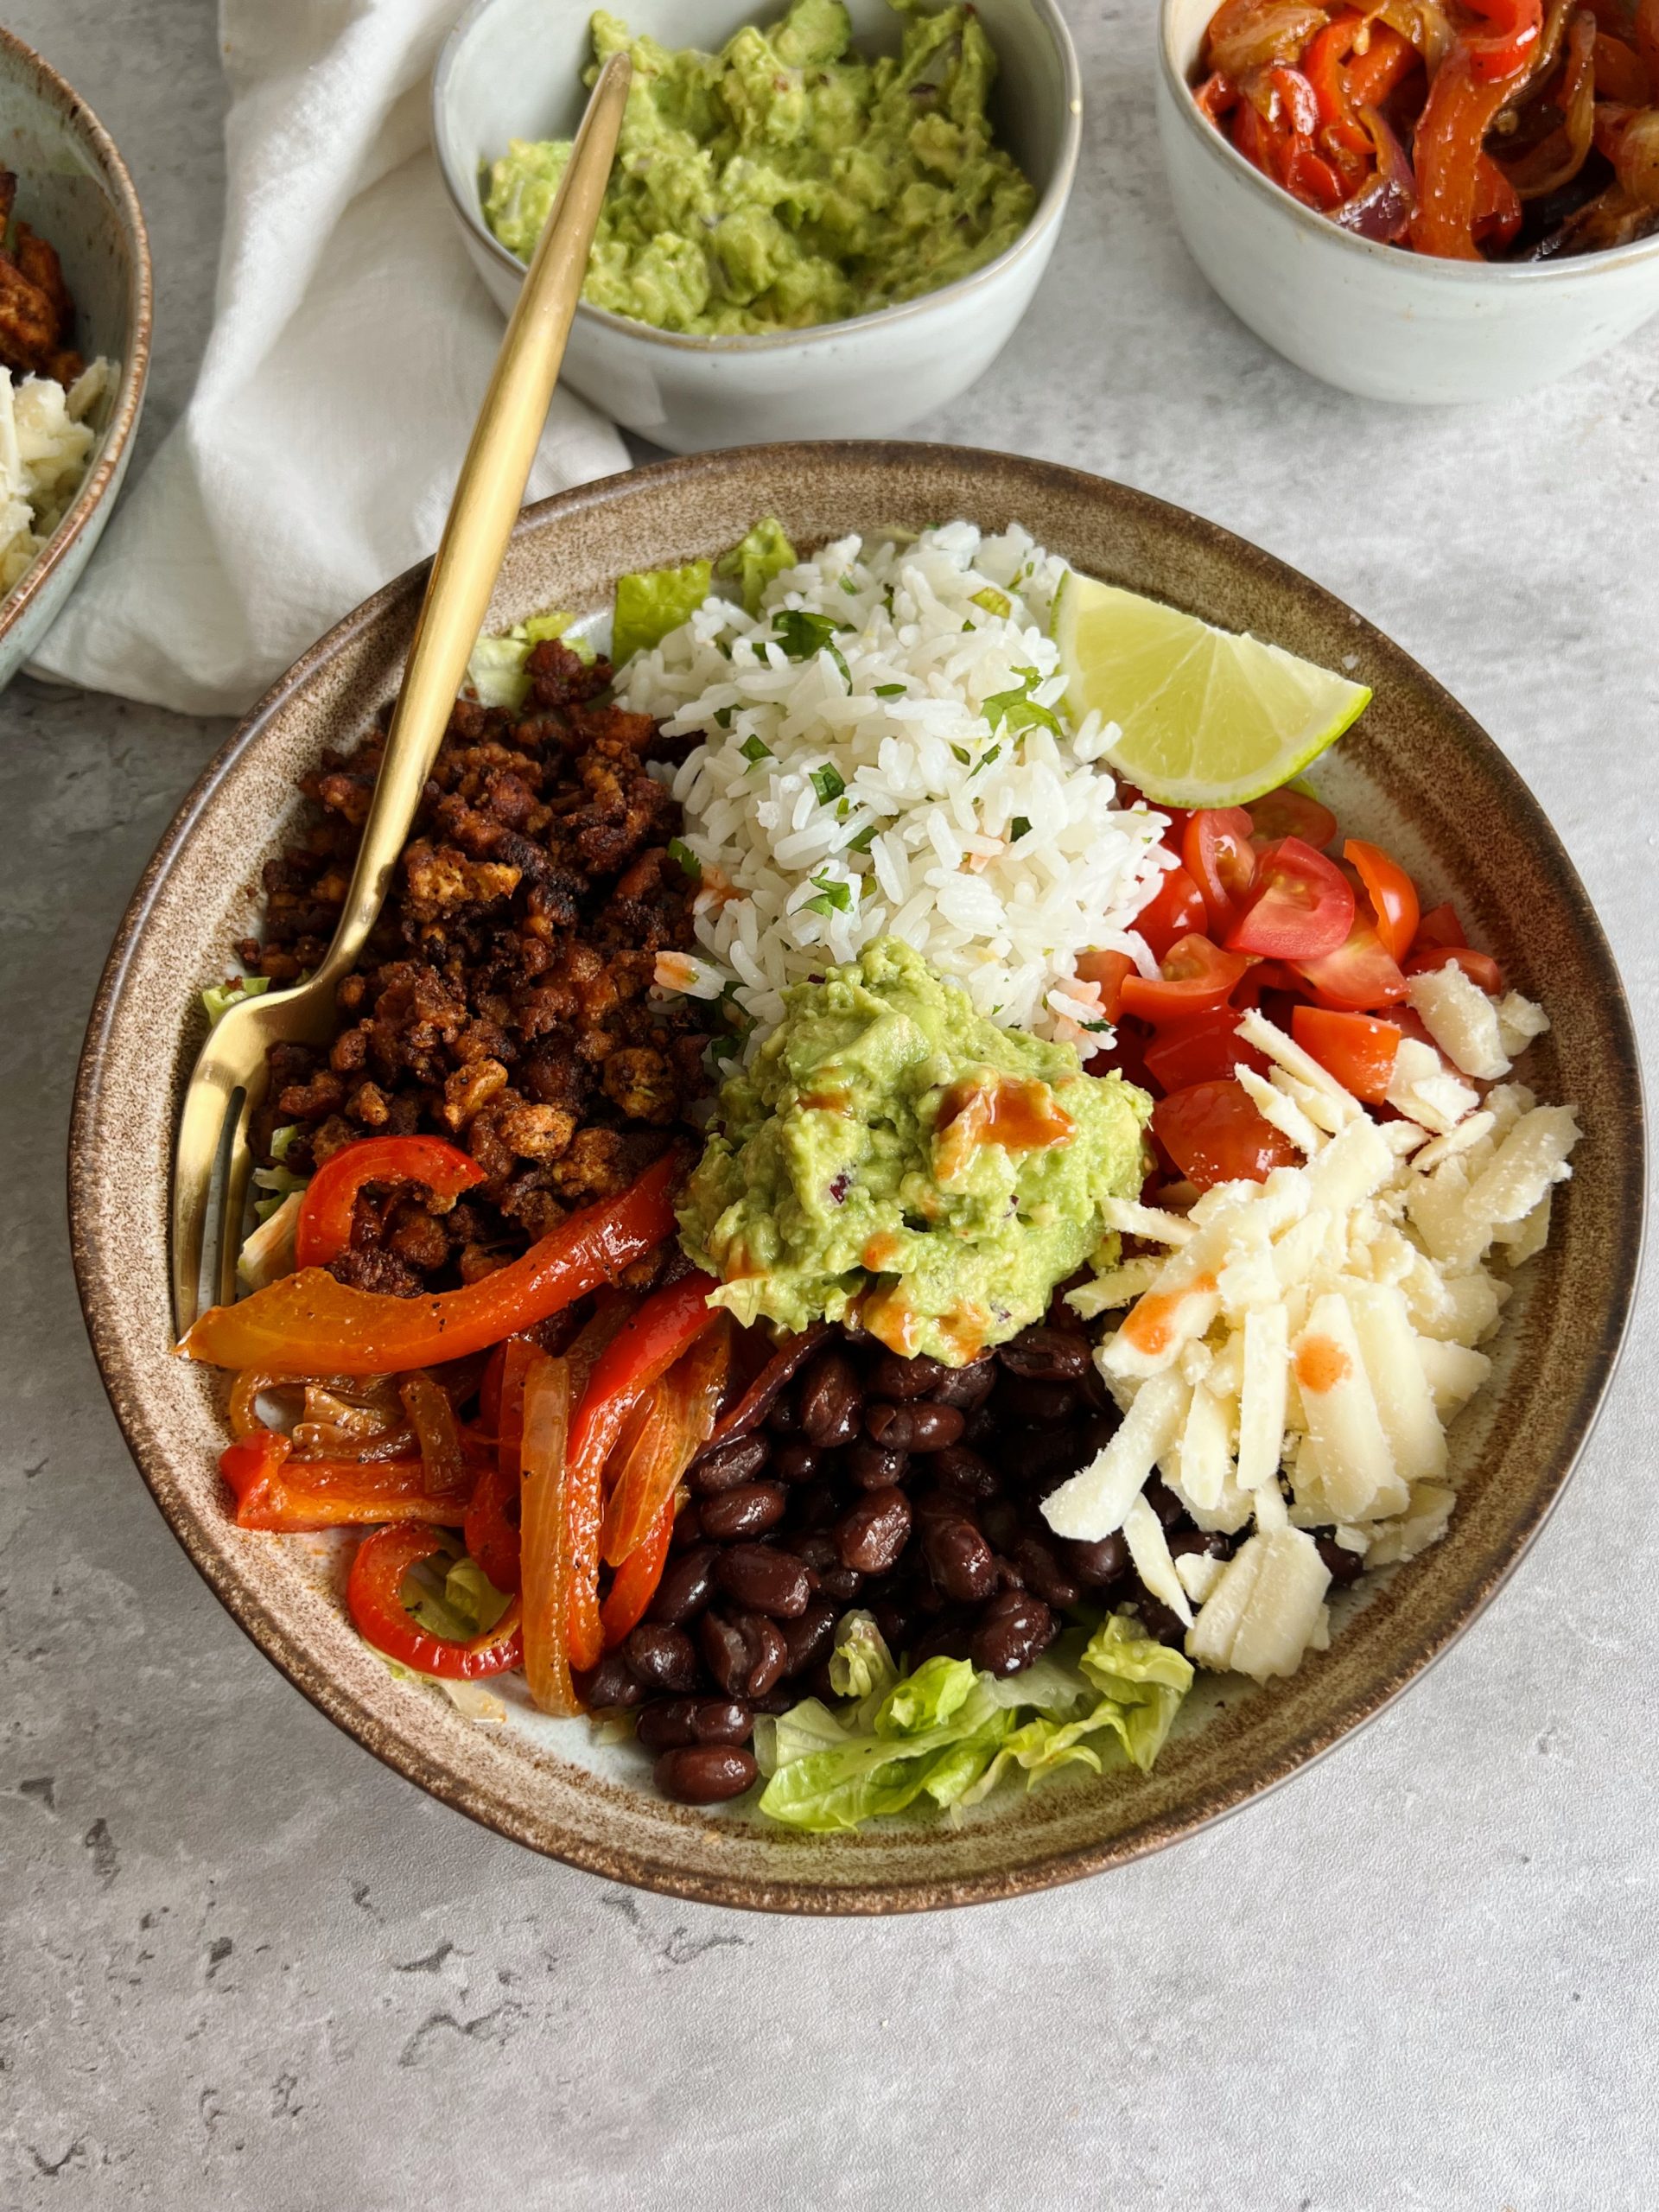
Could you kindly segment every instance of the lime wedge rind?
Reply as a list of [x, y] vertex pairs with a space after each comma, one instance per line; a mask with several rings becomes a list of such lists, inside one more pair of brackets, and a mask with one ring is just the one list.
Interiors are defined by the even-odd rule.
[[1348, 729], [1372, 697], [1370, 689], [1249, 635], [1221, 630], [1166, 605], [1071, 571], [1064, 579], [1054, 607], [1053, 632], [1068, 680], [1066, 706], [1077, 721], [1092, 709], [1121, 733], [1103, 757], [1115, 772], [1139, 787], [1154, 803], [1188, 808], [1227, 806], [1260, 798], [1301, 772]]

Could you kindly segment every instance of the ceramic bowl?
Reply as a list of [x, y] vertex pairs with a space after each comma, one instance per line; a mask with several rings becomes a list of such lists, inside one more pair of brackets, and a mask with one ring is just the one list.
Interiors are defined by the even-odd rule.
[[[761, 440], [887, 435], [956, 397], [983, 373], [1018, 327], [1052, 251], [1073, 181], [1080, 138], [1081, 92], [1072, 42], [1054, 0], [979, 0], [978, 13], [1000, 60], [991, 110], [999, 137], [1037, 188], [1039, 204], [1027, 229], [1007, 251], [969, 276], [912, 302], [820, 327], [752, 338], [698, 338], [665, 332], [584, 304], [577, 308], [563, 370], [565, 383], [626, 428], [677, 453]], [[587, 7], [550, 10], [543, 0], [474, 0], [444, 45], [433, 80], [433, 142], [467, 251], [494, 300], [510, 311], [524, 278], [524, 265], [492, 235], [481, 214], [480, 175], [512, 139], [570, 136], [587, 98], [581, 76], [591, 56]], [[630, 0], [619, 11], [632, 28], [671, 47], [718, 48], [742, 25], [780, 15], [783, 0], [703, 0], [691, 11], [679, 0]], [[849, 0], [855, 40], [865, 52], [896, 51], [901, 21], [885, 0]]]
[[151, 273], [145, 225], [131, 179], [111, 139], [76, 93], [39, 55], [7, 31], [0, 30], [0, 162], [17, 175], [16, 213], [56, 247], [78, 311], [77, 346], [88, 359], [105, 354], [119, 365], [116, 386], [101, 404], [98, 440], [79, 493], [42, 553], [0, 605], [0, 687], [43, 640], [95, 547], [111, 512], [128, 463], [148, 372], [151, 309]]
[[1052, 465], [928, 445], [765, 447], [664, 464], [544, 501], [521, 518], [492, 607], [493, 627], [551, 607], [604, 611], [617, 573], [718, 553], [771, 512], [803, 548], [856, 531], [966, 514], [994, 531], [1019, 519], [1084, 569], [1351, 671], [1376, 697], [1324, 767], [1323, 790], [1348, 826], [1399, 851], [1435, 901], [1447, 895], [1524, 991], [1545, 1000], [1555, 1024], [1528, 1072], [1543, 1096], [1576, 1101], [1586, 1135], [1558, 1200], [1554, 1235], [1507, 1308], [1494, 1382], [1453, 1431], [1462, 1497], [1445, 1541], [1338, 1605], [1332, 1648], [1265, 1692], [1229, 1678], [1205, 1677], [1151, 1777], [1061, 1777], [1039, 1793], [996, 1793], [957, 1826], [893, 1824], [842, 1839], [780, 1834], [743, 1807], [688, 1811], [653, 1795], [644, 1755], [514, 1707], [506, 1726], [478, 1726], [425, 1687], [395, 1681], [351, 1630], [341, 1605], [340, 1549], [328, 1540], [242, 1534], [231, 1521], [214, 1469], [224, 1440], [225, 1378], [171, 1357], [166, 1219], [169, 1168], [180, 1098], [203, 1032], [194, 984], [222, 974], [234, 941], [255, 926], [261, 865], [294, 831], [296, 779], [394, 694], [423, 583], [418, 570], [385, 588], [312, 648], [241, 727], [184, 804], [136, 894], [103, 977], [80, 1071], [72, 1141], [72, 1232], [83, 1302], [103, 1377], [146, 1481], [191, 1558], [244, 1628], [304, 1693], [376, 1754], [436, 1796], [534, 1848], [626, 1882], [730, 1904], [820, 1913], [879, 1913], [1006, 1897], [1117, 1865], [1185, 1836], [1301, 1769], [1387, 1703], [1471, 1620], [1513, 1567], [1565, 1484], [1612, 1370], [1637, 1271], [1643, 1197], [1642, 1110], [1632, 1027], [1606, 943], [1556, 836], [1498, 747], [1401, 651], [1317, 586], [1227, 533], [1139, 493]]
[[1582, 366], [1659, 313], [1659, 235], [1605, 252], [1543, 264], [1493, 264], [1435, 258], [1357, 237], [1302, 205], [1267, 179], [1198, 111], [1190, 93], [1211, 6], [1205, 0], [1160, 0], [1157, 100], [1160, 142], [1177, 221], [1190, 251], [1217, 292], [1250, 329], [1294, 363], [1327, 383], [1364, 397], [1410, 404], [1489, 403], [1527, 393]]

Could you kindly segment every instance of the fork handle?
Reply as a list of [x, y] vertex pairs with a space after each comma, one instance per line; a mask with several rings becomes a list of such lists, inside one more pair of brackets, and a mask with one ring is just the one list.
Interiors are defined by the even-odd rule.
[[486, 395], [466, 454], [421, 607], [351, 883], [335, 933], [315, 981], [336, 983], [351, 969], [380, 911], [487, 611], [555, 388], [616, 149], [631, 78], [629, 58], [619, 54], [606, 62], [598, 75], [556, 200], [505, 331]]

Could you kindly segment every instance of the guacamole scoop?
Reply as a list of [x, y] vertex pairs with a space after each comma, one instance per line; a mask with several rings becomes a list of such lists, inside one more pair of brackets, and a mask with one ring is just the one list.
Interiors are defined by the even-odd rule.
[[1103, 1200], [1139, 1195], [1150, 1099], [1120, 1077], [1084, 1074], [1074, 1048], [995, 1026], [904, 943], [882, 938], [853, 963], [785, 992], [786, 1016], [721, 1091], [715, 1122], [678, 1214], [684, 1250], [721, 1284], [712, 1298], [747, 1325], [766, 1319], [794, 1332], [818, 1318], [855, 1322], [898, 1352], [960, 1365], [1043, 1317], [1054, 1287], [1080, 1267], [1107, 1237]]
[[[852, 48], [850, 21], [842, 0], [796, 0], [779, 23], [740, 29], [719, 54], [668, 49], [601, 10], [592, 18], [595, 68], [616, 51], [628, 52], [634, 67], [616, 164], [607, 189], [582, 295], [588, 303], [669, 331], [709, 336], [761, 334], [835, 321], [919, 296], [966, 275], [1007, 248], [1031, 220], [1036, 194], [1008, 155], [995, 145], [986, 106], [996, 71], [995, 54], [971, 7], [959, 4], [923, 15], [916, 0], [892, 0], [906, 20], [900, 54], [868, 60]], [[483, 213], [498, 240], [527, 261], [538, 240], [571, 149], [569, 141], [514, 141], [490, 169]]]

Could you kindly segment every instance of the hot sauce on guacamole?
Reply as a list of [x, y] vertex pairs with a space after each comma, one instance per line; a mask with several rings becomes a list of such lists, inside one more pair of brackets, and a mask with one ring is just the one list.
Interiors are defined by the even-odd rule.
[[796, 1331], [818, 1317], [856, 1322], [896, 1351], [960, 1364], [1041, 1318], [1053, 1292], [1106, 1238], [1103, 1201], [1139, 1192], [1149, 1099], [1119, 1077], [1084, 1074], [1073, 1047], [996, 1027], [905, 944], [886, 938], [869, 945], [858, 961], [785, 992], [786, 1016], [721, 1091], [716, 1120], [679, 1214], [685, 1250], [722, 1283], [713, 1297], [747, 1323], [766, 1319]]
[[[849, 16], [841, 0], [796, 0], [779, 23], [739, 30], [719, 54], [667, 49], [601, 10], [591, 21], [597, 63], [626, 49], [634, 68], [620, 143], [583, 290], [588, 303], [672, 331], [704, 335], [758, 334], [838, 321], [924, 294], [969, 273], [1008, 247], [1030, 222], [1036, 194], [1007, 154], [995, 145], [987, 106], [997, 60], [970, 5], [921, 14], [918, 0], [893, 0], [906, 21], [900, 54], [868, 60], [852, 48]], [[540, 234], [569, 152], [569, 143], [514, 141], [490, 170], [484, 213], [498, 239], [527, 260]]]

